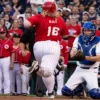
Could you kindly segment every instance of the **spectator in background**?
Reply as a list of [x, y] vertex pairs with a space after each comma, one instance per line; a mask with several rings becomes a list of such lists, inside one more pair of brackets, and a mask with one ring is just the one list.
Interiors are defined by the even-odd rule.
[[75, 16], [77, 19], [78, 22], [80, 16], [79, 15], [79, 8], [76, 6], [74, 6], [72, 10], [72, 16]]
[[82, 15], [82, 20], [77, 23], [82, 26], [83, 26], [83, 25], [85, 22], [90, 20], [89, 13], [86, 11], [84, 11]]
[[74, 5], [74, 3], [70, 2], [69, 2], [68, 6], [66, 7], [69, 8], [71, 11], [71, 13]]
[[81, 31], [81, 29], [80, 25], [77, 24], [77, 17], [75, 16], [71, 16], [70, 21], [70, 25], [68, 25], [68, 46], [70, 50], [71, 50], [73, 43], [74, 39], [79, 35], [80, 35]]
[[78, 0], [73, 0], [75, 6], [79, 7], [80, 5], [80, 1]]
[[26, 14], [25, 12], [25, 17], [26, 19], [32, 16], [32, 13], [27, 12]]
[[5, 26], [5, 22], [4, 18], [2, 18], [0, 19], [0, 23], [4, 28]]
[[64, 9], [63, 8], [65, 5], [63, 0], [58, 0], [60, 1], [57, 1], [58, 8]]
[[5, 26], [7, 29], [7, 30], [11, 28], [12, 22], [10, 16], [7, 14], [5, 14], [4, 17], [5, 22]]
[[12, 8], [14, 13], [16, 10], [19, 10], [20, 13], [22, 13], [22, 8], [23, 10], [21, 3], [20, 5], [20, 0], [12, 0]]
[[58, 7], [57, 14], [56, 13], [57, 17], [62, 17], [62, 10], [63, 9], [59, 8]]
[[91, 20], [96, 20], [98, 16], [98, 13], [97, 15], [96, 10], [94, 6], [90, 6], [89, 11], [90, 20], [93, 21]]
[[4, 9], [4, 14], [9, 14], [7, 15], [11, 16], [15, 13], [12, 11], [12, 8], [10, 4], [7, 4]]
[[82, 19], [83, 12], [85, 11], [85, 8], [83, 4], [80, 4], [79, 7], [79, 14], [80, 16], [79, 21], [83, 20]]
[[100, 17], [97, 17], [96, 22], [97, 31], [98, 30], [100, 30]]
[[7, 37], [11, 39], [12, 39], [14, 33], [16, 33], [20, 34], [21, 37], [23, 33], [23, 31], [19, 28], [19, 24], [17, 18], [15, 21], [14, 19], [12, 26], [10, 30], [8, 30], [8, 32]]
[[19, 27], [24, 33], [25, 28], [24, 27], [24, 18], [22, 17], [19, 17], [18, 19]]
[[100, 17], [100, 0], [95, 0], [96, 2], [96, 10]]
[[63, 7], [62, 12], [63, 16], [62, 14], [62, 17], [65, 21], [70, 18], [71, 12], [71, 10], [69, 8]]

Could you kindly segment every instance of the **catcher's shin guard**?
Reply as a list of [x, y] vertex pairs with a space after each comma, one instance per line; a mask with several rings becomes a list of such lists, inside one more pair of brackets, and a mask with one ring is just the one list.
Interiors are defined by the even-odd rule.
[[65, 85], [62, 89], [62, 95], [67, 96], [73, 96], [73, 91], [70, 90], [72, 89], [70, 89], [66, 86]]
[[99, 89], [93, 88], [95, 89], [91, 89], [89, 92], [90, 97], [94, 99], [100, 99], [100, 89]]
[[73, 89], [74, 95], [78, 95], [79, 93], [83, 91], [83, 89], [84, 89], [82, 84], [78, 85], [74, 90]]

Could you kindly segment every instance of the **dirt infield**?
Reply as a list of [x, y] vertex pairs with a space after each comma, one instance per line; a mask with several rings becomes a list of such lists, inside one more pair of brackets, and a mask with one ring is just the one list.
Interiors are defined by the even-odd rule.
[[[48, 97], [42, 97], [28, 96], [0, 96], [0, 100], [51, 100], [53, 99], [49, 99]], [[61, 96], [57, 97], [54, 97], [56, 98], [52, 100], [93, 100], [91, 98], [83, 99], [76, 97], [72, 98], [70, 97], [66, 97]]]

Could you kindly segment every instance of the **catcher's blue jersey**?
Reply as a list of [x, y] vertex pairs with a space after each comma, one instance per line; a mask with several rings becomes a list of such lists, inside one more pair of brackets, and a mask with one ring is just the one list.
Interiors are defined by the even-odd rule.
[[[83, 40], [82, 37], [82, 35], [80, 35], [78, 39], [78, 50], [79, 48], [82, 52], [83, 50], [84, 55], [87, 56], [96, 56], [96, 45], [99, 41], [100, 43], [100, 38], [99, 37], [95, 37], [93, 40], [88, 43], [85, 44], [82, 40]], [[80, 64], [91, 65], [95, 63], [95, 61], [82, 60], [84, 61], [79, 61]]]

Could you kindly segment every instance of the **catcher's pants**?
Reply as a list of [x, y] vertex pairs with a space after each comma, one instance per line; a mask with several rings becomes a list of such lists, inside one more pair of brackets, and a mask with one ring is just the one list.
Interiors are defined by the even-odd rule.
[[65, 85], [66, 86], [70, 88], [72, 90], [74, 90], [78, 85], [79, 84], [85, 81], [86, 81], [87, 85], [87, 88], [90, 90], [94, 88], [98, 88], [98, 68], [94, 69], [94, 68], [87, 69], [83, 69], [78, 66], [75, 71]]

